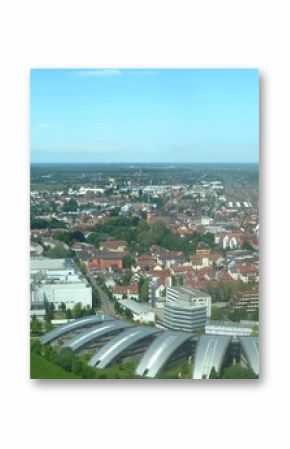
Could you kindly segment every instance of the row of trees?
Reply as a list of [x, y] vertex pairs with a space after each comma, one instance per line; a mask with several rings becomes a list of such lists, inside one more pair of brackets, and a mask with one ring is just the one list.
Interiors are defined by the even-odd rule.
[[228, 307], [222, 308], [216, 307], [212, 307], [212, 312], [211, 319], [214, 320], [230, 320], [236, 322], [238, 322], [242, 320], [247, 320], [258, 321], [259, 319], [259, 310], [254, 311], [252, 312], [248, 312], [245, 308], [234, 310]]
[[77, 230], [75, 231], [59, 231], [54, 233], [53, 236], [56, 240], [63, 242], [69, 246], [72, 246], [74, 243], [79, 242], [85, 242], [86, 240], [84, 235], [81, 231]]
[[169, 369], [160, 372], [158, 376], [156, 377], [159, 379], [191, 379], [192, 377], [192, 364], [190, 363], [186, 360], [175, 366]]
[[44, 332], [47, 332], [51, 330], [53, 326], [48, 322], [43, 322], [37, 319], [36, 315], [33, 315], [31, 320], [30, 323], [30, 331], [32, 335], [38, 335]]
[[[86, 239], [81, 231], [66, 231], [56, 232], [52, 237], [63, 242], [70, 246], [77, 241], [90, 243], [98, 247], [103, 235], [108, 235], [119, 240], [125, 240], [129, 245], [129, 249], [133, 252], [137, 252], [141, 253], [148, 252], [150, 246], [154, 244], [159, 245], [169, 250], [182, 251], [187, 255], [195, 253], [199, 243], [206, 243], [210, 248], [214, 247], [214, 235], [209, 233], [202, 235], [196, 232], [191, 236], [185, 237], [181, 237], [177, 234], [173, 234], [162, 221], [156, 221], [150, 224], [144, 219], [137, 217], [123, 217], [117, 216], [110, 219], [103, 223], [99, 223], [90, 229], [90, 232]], [[61, 227], [60, 221], [54, 220], [49, 221], [42, 220], [38, 221], [32, 220], [31, 224], [31, 228], [46, 228]], [[125, 268], [131, 266], [134, 261], [133, 260], [125, 260]], [[58, 247], [57, 251], [61, 251]]]
[[133, 316], [132, 312], [128, 309], [124, 309], [119, 303], [117, 300], [114, 300], [114, 312], [115, 310], [116, 314], [121, 315], [130, 320], [133, 320]]
[[159, 245], [169, 250], [183, 251], [187, 255], [195, 253], [197, 247], [200, 242], [203, 242], [212, 247], [214, 246], [214, 235], [209, 233], [203, 235], [196, 233], [189, 237], [181, 237], [177, 234], [173, 234], [162, 221], [156, 221], [150, 224], [148, 224], [146, 220], [135, 217], [117, 217], [109, 220], [104, 223], [100, 223], [91, 228], [93, 234], [92, 238], [96, 239], [98, 235], [107, 234], [114, 238], [127, 241], [129, 245], [129, 249], [133, 252], [148, 252], [150, 246], [154, 244]]
[[102, 370], [94, 368], [89, 366], [86, 361], [75, 355], [71, 349], [67, 348], [61, 349], [58, 351], [50, 345], [42, 346], [38, 340], [31, 340], [31, 351], [36, 354], [43, 357], [50, 362], [61, 367], [66, 371], [71, 372], [84, 379], [101, 379], [108, 378], [112, 379], [117, 378], [132, 378], [136, 377], [134, 372], [135, 368], [135, 364], [131, 362], [123, 365], [118, 365]]
[[209, 282], [203, 290], [207, 293], [212, 297], [213, 302], [219, 302], [228, 301], [232, 300], [235, 296], [237, 292], [241, 291], [250, 290], [253, 288], [254, 283], [250, 282], [246, 284], [241, 281], [237, 282], [233, 282], [232, 284], [225, 283], [221, 280], [220, 282], [212, 284]]
[[[92, 308], [88, 306], [84, 307], [83, 307], [81, 303], [79, 302], [75, 304], [74, 305], [72, 309], [66, 307], [66, 303], [62, 302], [59, 307], [59, 311], [61, 311], [64, 318], [69, 319], [74, 319], [87, 316], [94, 315], [95, 313], [95, 309], [94, 307]], [[46, 313], [45, 316], [45, 320], [48, 324], [49, 323], [54, 319], [58, 312], [55, 308], [55, 307], [53, 303], [46, 303], [45, 306]]]
[[215, 368], [212, 368], [209, 378], [212, 379], [257, 379], [258, 377], [251, 369], [244, 367], [239, 364], [234, 364], [227, 367], [226, 367], [219, 373], [216, 372]]
[[50, 220], [36, 218], [33, 214], [30, 219], [30, 228], [33, 229], [52, 229], [56, 228], [65, 227], [66, 225], [66, 223], [60, 220], [53, 218]]

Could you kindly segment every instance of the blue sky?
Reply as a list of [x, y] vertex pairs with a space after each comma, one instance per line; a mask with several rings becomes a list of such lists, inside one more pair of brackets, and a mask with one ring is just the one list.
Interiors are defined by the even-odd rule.
[[206, 162], [258, 162], [259, 156], [259, 75], [256, 69], [221, 69], [217, 70], [185, 69], [32, 69], [31, 77], [31, 162]]

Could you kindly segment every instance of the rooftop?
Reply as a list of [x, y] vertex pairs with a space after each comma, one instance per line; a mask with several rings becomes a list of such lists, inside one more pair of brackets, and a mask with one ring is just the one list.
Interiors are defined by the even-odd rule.
[[198, 289], [182, 287], [170, 287], [172, 288], [168, 288], [168, 293], [174, 294], [178, 294], [179, 299], [190, 301], [191, 299], [202, 298], [208, 298], [210, 295]]
[[152, 308], [149, 304], [145, 303], [136, 302], [136, 301], [129, 299], [123, 299], [119, 301], [120, 304], [133, 312], [137, 314], [145, 313], [154, 312]]
[[74, 268], [74, 263], [72, 259], [53, 259], [42, 257], [34, 257], [30, 258], [30, 269], [31, 271], [40, 270], [38, 271], [45, 270], [65, 270], [70, 268]]
[[215, 321], [209, 320], [206, 324], [206, 326], [210, 326], [227, 328], [242, 329], [247, 329], [252, 328], [255, 323], [255, 322], [241, 322], [221, 321]]

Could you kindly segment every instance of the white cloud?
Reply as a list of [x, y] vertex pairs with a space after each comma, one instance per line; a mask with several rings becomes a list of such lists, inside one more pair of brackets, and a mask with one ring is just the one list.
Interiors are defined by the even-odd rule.
[[70, 72], [70, 75], [81, 78], [96, 77], [106, 77], [119, 76], [124, 74], [129, 75], [136, 75], [142, 77], [152, 76], [156, 74], [156, 70], [148, 69], [137, 69], [133, 68], [133, 69], [128, 68], [124, 70], [112, 68], [110, 69], [81, 69]]
[[84, 69], [83, 70], [79, 70], [72, 72], [73, 76], [82, 78], [93, 77], [105, 77], [118, 76], [122, 74], [122, 71], [118, 69], [92, 69], [88, 70]]
[[39, 127], [44, 128], [56, 128], [60, 126], [60, 124], [55, 122], [41, 122], [37, 124]]
[[139, 75], [140, 73], [140, 75], [145, 77], [154, 75], [156, 74], [156, 70], [146, 69], [140, 69]]

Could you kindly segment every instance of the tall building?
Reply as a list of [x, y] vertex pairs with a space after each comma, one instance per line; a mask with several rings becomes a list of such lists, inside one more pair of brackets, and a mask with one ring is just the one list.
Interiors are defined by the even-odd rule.
[[194, 332], [199, 328], [204, 327], [207, 319], [211, 316], [211, 298], [208, 294], [192, 288], [181, 287], [171, 288], [167, 288], [166, 301], [164, 307], [163, 322], [162, 324], [167, 328], [183, 331]]

